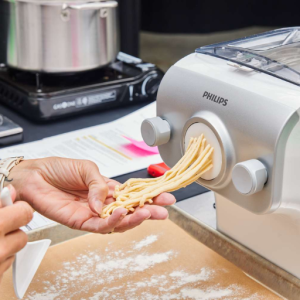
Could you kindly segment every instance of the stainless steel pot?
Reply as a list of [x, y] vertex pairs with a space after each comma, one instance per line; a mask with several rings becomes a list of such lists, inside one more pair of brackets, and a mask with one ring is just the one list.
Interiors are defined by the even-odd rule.
[[7, 49], [7, 62], [9, 66], [20, 69], [39, 72], [74, 72], [92, 69], [106, 65], [115, 60], [119, 50], [119, 33], [117, 11], [118, 2], [114, 1], [92, 1], [94, 2], [74, 1], [71, 3], [52, 0], [45, 1], [35, 0], [16, 0], [14, 1], [9, 1], [10, 6], [9, 27]]

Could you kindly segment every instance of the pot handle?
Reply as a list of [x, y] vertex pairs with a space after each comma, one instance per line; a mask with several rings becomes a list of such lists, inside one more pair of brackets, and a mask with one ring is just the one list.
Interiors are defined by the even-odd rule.
[[68, 9], [83, 10], [89, 10], [93, 9], [95, 10], [105, 8], [114, 8], [118, 6], [118, 5], [117, 1], [101, 1], [99, 2], [94, 2], [82, 4], [77, 4], [79, 5], [73, 4], [63, 4], [62, 9], [64, 10]]

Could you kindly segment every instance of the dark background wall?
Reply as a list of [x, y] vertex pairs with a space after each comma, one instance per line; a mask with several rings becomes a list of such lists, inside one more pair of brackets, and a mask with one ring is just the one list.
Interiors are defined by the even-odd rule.
[[141, 30], [148, 31], [166, 33], [205, 33], [235, 29], [251, 26], [274, 26], [279, 27], [300, 25], [300, 1], [252, 0], [229, 1], [219, 0], [182, 0], [178, 1], [174, 0], [141, 0]]
[[120, 40], [121, 51], [137, 56], [139, 55], [139, 42], [140, 20], [140, 2], [144, 0], [118, 0], [119, 5], [120, 25], [120, 32], [121, 42]]
[[0, 64], [6, 61], [6, 46], [7, 40], [8, 22], [8, 17], [9, 7], [8, 2], [0, 0]]

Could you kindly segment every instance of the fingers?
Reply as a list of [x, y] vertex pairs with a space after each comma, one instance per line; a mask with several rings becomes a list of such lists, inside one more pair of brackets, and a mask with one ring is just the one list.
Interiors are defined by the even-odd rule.
[[24, 248], [27, 243], [28, 238], [27, 237], [26, 232], [25, 234], [22, 230], [18, 230], [16, 231], [11, 233], [7, 235], [2, 239], [1, 238], [0, 257], [0, 263], [4, 262], [7, 258], [12, 256], [14, 255], [22, 249]]
[[17, 193], [16, 192], [15, 188], [10, 184], [6, 187], [9, 189], [13, 203], [15, 201]]
[[[168, 218], [168, 211], [164, 208], [160, 206], [164, 206], [173, 205], [176, 201], [175, 197], [171, 194], [167, 193], [163, 193], [153, 199], [153, 205], [146, 205], [142, 208], [137, 208], [134, 213], [126, 217], [114, 230], [116, 232], [123, 232], [133, 228], [141, 224], [145, 220], [149, 219], [154, 220], [164, 220]], [[112, 198], [106, 200], [105, 204], [108, 204], [114, 201]]]
[[[5, 207], [0, 209], [0, 278], [2, 275], [12, 264], [15, 258], [15, 254], [23, 248], [24, 248], [27, 242], [27, 235], [22, 231], [18, 229], [18, 228], [27, 224], [30, 222], [33, 216], [33, 211], [31, 207], [25, 202], [20, 201], [11, 206]], [[15, 200], [16, 196], [16, 191], [10, 184], [8, 187], [12, 196], [12, 199]]]
[[113, 179], [108, 178], [104, 176], [103, 177], [104, 179], [107, 184], [110, 185], [115, 186], [116, 185], [120, 185], [121, 183]]
[[104, 204], [107, 205], [113, 202], [115, 202], [115, 199], [113, 197], [109, 196], [108, 195], [107, 199], [106, 199]]
[[123, 208], [117, 208], [110, 217], [106, 218], [109, 232], [110, 232], [114, 231], [115, 227], [117, 227], [125, 217], [126, 216], [128, 212], [127, 209]]
[[121, 184], [114, 180], [108, 180], [107, 182], [106, 180], [107, 185], [109, 189], [109, 191], [108, 196], [111, 197], [113, 196], [116, 185], [120, 185]]
[[150, 218], [151, 216], [149, 211], [145, 209], [140, 209], [138, 210], [137, 210], [132, 214], [125, 217], [116, 227], [114, 231], [115, 232], [124, 232], [135, 227], [139, 225], [144, 221]]
[[89, 190], [88, 195], [88, 200], [90, 208], [92, 211], [98, 214], [101, 214], [103, 204], [107, 196], [108, 192], [108, 187], [103, 177], [102, 177], [96, 164], [90, 161], [82, 161], [81, 170], [81, 174], [80, 174]]
[[33, 211], [31, 207], [25, 202], [21, 201], [17, 201], [14, 205], [7, 207], [1, 208], [0, 211], [0, 234], [4, 235], [8, 233], [16, 230], [23, 226], [27, 225], [32, 219], [33, 217]]
[[[176, 199], [175, 198], [172, 194], [167, 193], [163, 193], [153, 199], [153, 203], [154, 205], [165, 206], [172, 205], [176, 203]], [[109, 193], [108, 196], [105, 202], [105, 205], [107, 205], [115, 201], [115, 200]]]
[[145, 209], [148, 210], [151, 215], [151, 220], [164, 220], [168, 218], [168, 210], [163, 207], [155, 205], [146, 205], [141, 209]]
[[7, 258], [4, 262], [0, 264], [0, 282], [1, 280], [2, 274], [9, 269], [12, 264], [13, 264], [15, 257], [16, 256], [12, 256], [8, 258]]
[[176, 199], [175, 198], [172, 194], [168, 193], [162, 193], [153, 199], [153, 204], [156, 205], [163, 206], [172, 205], [176, 203]]
[[96, 233], [101, 233], [103, 234], [112, 232], [119, 223], [123, 220], [127, 213], [127, 210], [123, 208], [117, 208], [110, 217], [103, 219], [98, 217], [94, 217], [83, 223], [81, 227], [81, 230], [83, 230]]
[[[16, 197], [16, 191], [14, 187], [10, 184], [6, 187], [9, 189], [13, 203], [15, 201]], [[0, 209], [2, 206], [2, 204], [0, 200]]]
[[153, 199], [153, 203], [152, 205], [148, 205], [148, 204], [144, 206], [144, 209], [146, 209], [150, 212], [151, 216], [151, 220], [164, 220], [168, 218], [168, 211], [164, 208], [160, 206], [167, 206], [172, 205], [176, 203], [176, 199], [175, 198], [172, 194], [166, 193], [162, 193]]

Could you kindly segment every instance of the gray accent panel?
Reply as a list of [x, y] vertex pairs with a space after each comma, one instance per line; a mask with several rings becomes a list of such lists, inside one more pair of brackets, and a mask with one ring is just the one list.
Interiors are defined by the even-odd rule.
[[[272, 206], [269, 211], [271, 212], [278, 208], [284, 199], [282, 199], [283, 189], [283, 182], [284, 158], [286, 154], [286, 148], [287, 142], [290, 137], [291, 132], [299, 121], [299, 116], [297, 112], [294, 112], [287, 121], [284, 125], [278, 137], [276, 144], [276, 148], [275, 153], [276, 153], [273, 165], [273, 175], [272, 202]], [[261, 161], [265, 164], [268, 162]]]

